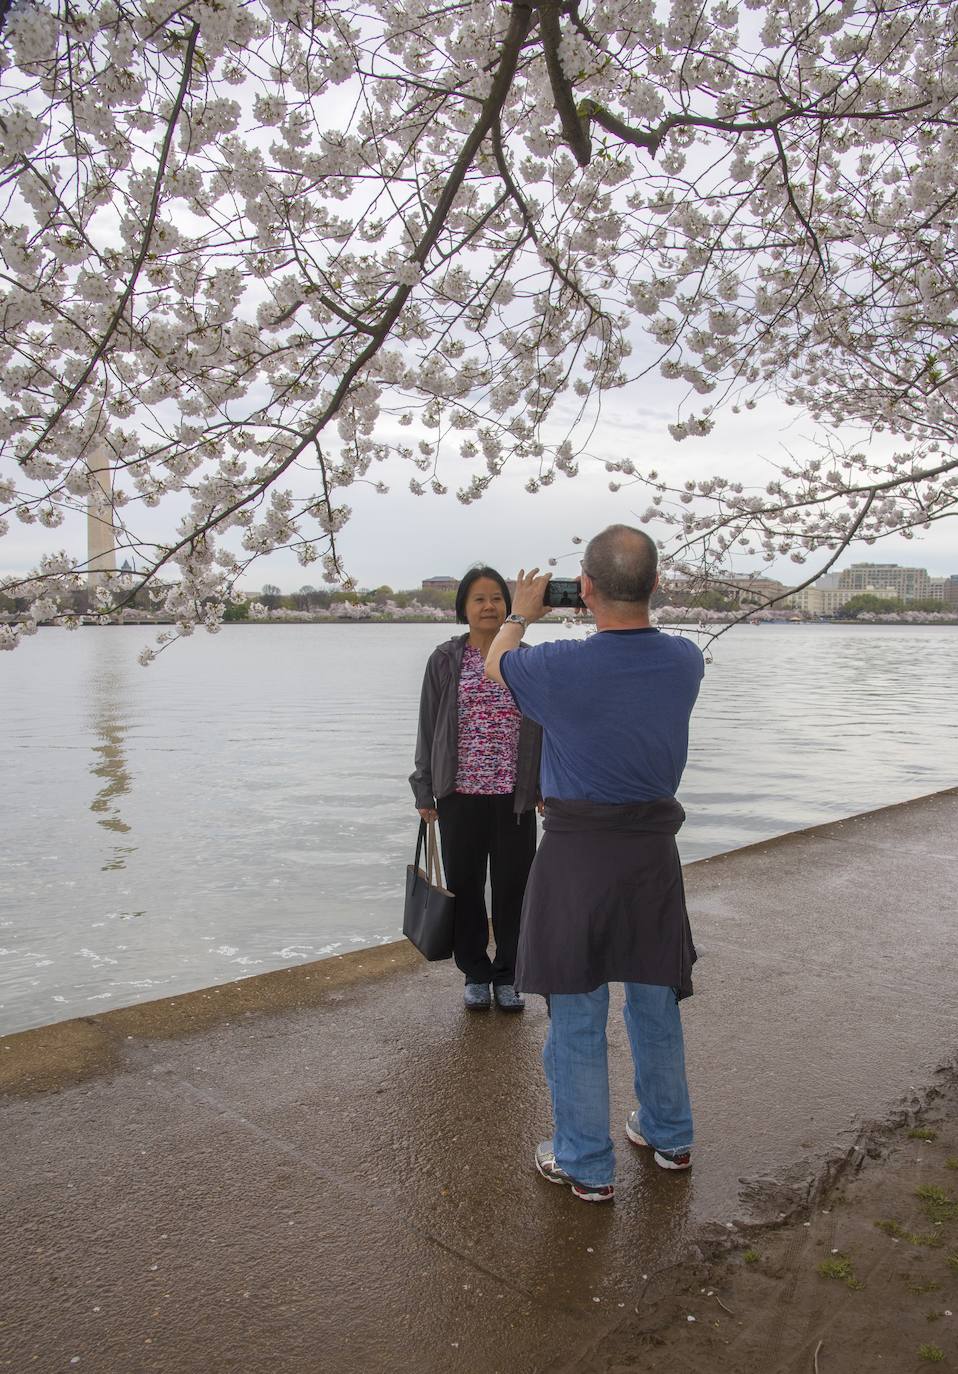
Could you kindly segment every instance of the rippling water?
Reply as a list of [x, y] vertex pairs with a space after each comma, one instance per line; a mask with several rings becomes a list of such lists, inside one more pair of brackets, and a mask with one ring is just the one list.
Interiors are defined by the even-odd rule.
[[[403, 872], [416, 834], [409, 784], [421, 670], [430, 649], [451, 632], [447, 625], [230, 626], [214, 639], [199, 633], [142, 670], [135, 659], [151, 632], [137, 627], [88, 628], [71, 635], [50, 630], [0, 660], [4, 731], [0, 746], [6, 804], [0, 906], [0, 1031], [21, 1028], [224, 981], [399, 936]], [[690, 759], [680, 796], [690, 817], [679, 841], [686, 862], [794, 829], [935, 791], [956, 783], [958, 628], [769, 625], [739, 627], [716, 642], [693, 723]], [[576, 631], [534, 628], [530, 640]]]

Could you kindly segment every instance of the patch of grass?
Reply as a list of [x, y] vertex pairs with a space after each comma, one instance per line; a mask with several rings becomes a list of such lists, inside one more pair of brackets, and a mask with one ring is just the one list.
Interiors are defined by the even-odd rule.
[[891, 1219], [882, 1219], [874, 1221], [874, 1226], [889, 1236], [900, 1237], [906, 1235], [906, 1230], [897, 1220]]
[[923, 1209], [927, 1218], [936, 1223], [944, 1223], [958, 1219], [958, 1202], [952, 1199], [944, 1189], [936, 1185], [922, 1185], [915, 1190], [916, 1196], [923, 1202]]
[[938, 1310], [933, 1310], [926, 1313], [926, 1321], [933, 1322], [940, 1320], [944, 1315], [942, 1311]]
[[945, 1162], [945, 1167], [952, 1170], [958, 1170], [958, 1156], [949, 1156]]
[[915, 1191], [916, 1196], [925, 1201], [940, 1203], [948, 1202], [950, 1200], [945, 1190], [937, 1185], [926, 1184], [918, 1187]]
[[947, 1257], [947, 1264], [953, 1269], [958, 1270], [958, 1253]]
[[908, 1138], [931, 1142], [937, 1140], [937, 1133], [929, 1127], [921, 1126], [917, 1126], [908, 1131]]
[[909, 1282], [907, 1285], [908, 1291], [918, 1295], [924, 1294], [941, 1290], [941, 1284], [935, 1280], [928, 1280], [923, 1282]]
[[929, 1233], [910, 1233], [907, 1238], [909, 1243], [916, 1246], [925, 1246], [929, 1248], [940, 1248], [943, 1244], [943, 1238], [939, 1232], [933, 1232]]
[[853, 1272], [850, 1259], [846, 1256], [838, 1255], [826, 1259], [820, 1262], [817, 1267], [819, 1275], [823, 1277], [844, 1280], [851, 1276]]
[[761, 1255], [755, 1250], [750, 1248], [743, 1253], [743, 1261], [747, 1264], [754, 1264], [760, 1261]]
[[852, 1290], [861, 1290], [864, 1286], [854, 1274], [850, 1257], [841, 1254], [830, 1257], [820, 1262], [817, 1267], [817, 1271], [821, 1277], [842, 1281]]
[[919, 1357], [925, 1361], [936, 1363], [944, 1361], [944, 1353], [939, 1347], [929, 1344], [922, 1344], [918, 1350]]

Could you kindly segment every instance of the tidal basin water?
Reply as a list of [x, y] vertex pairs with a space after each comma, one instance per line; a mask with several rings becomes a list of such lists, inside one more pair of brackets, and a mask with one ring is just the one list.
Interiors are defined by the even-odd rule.
[[[339, 625], [233, 626], [177, 644], [146, 670], [136, 658], [154, 632], [139, 626], [44, 632], [0, 661], [4, 840], [0, 871], [0, 1033], [231, 980], [399, 937], [405, 863], [411, 860], [417, 824], [409, 784], [422, 668], [430, 650], [454, 631], [449, 625]], [[685, 861], [952, 786], [958, 770], [958, 627], [769, 625], [739, 627], [715, 641], [693, 724], [689, 763], [680, 795], [689, 817], [678, 841]], [[529, 640], [580, 633], [560, 626], [537, 627]]]

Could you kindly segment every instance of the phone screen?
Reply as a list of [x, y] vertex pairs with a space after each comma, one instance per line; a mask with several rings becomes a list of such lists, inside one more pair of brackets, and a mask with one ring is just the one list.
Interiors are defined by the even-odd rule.
[[546, 586], [544, 594], [544, 604], [552, 608], [584, 609], [584, 603], [581, 598], [581, 584], [579, 579], [562, 579], [552, 578]]

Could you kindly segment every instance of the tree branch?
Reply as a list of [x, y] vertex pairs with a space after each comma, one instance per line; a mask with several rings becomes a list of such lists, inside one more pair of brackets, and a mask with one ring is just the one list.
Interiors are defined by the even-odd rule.
[[860, 512], [842, 538], [838, 547], [823, 567], [796, 587], [790, 588], [774, 597], [770, 598], [757, 607], [751, 607], [710, 637], [709, 644], [735, 626], [744, 622], [758, 611], [767, 609], [771, 606], [807, 588], [828, 572], [853, 540], [865, 519], [876, 496], [873, 491], [866, 500]]
[[[422, 268], [438, 238], [450, 210], [480, 147], [492, 128], [509, 92], [522, 46], [532, 22], [531, 11], [527, 4], [514, 3], [508, 30], [502, 44], [500, 63], [475, 125], [463, 145], [437, 201], [432, 216], [411, 258]], [[412, 285], [398, 285], [386, 313], [375, 328], [374, 336], [345, 370], [331, 398], [321, 413], [283, 460], [274, 467], [241, 498], [208, 519], [197, 529], [166, 550], [138, 585], [143, 586], [182, 550], [192, 546], [210, 530], [239, 510], [256, 501], [318, 438], [323, 429], [338, 412], [356, 377], [387, 339], [413, 289]]]
[[580, 166], [588, 166], [591, 159], [591, 141], [588, 130], [588, 119], [581, 119], [576, 107], [570, 83], [563, 70], [559, 54], [559, 46], [561, 41], [560, 6], [557, 0], [541, 0], [539, 7], [539, 24], [546, 64], [555, 103], [564, 137]]
[[187, 49], [179, 89], [169, 118], [154, 182], [149, 213], [140, 248], [129, 279], [99, 343], [79, 378], [46, 424], [41, 434], [19, 460], [21, 464], [27, 461], [46, 440], [84, 387], [106, 351], [131, 298], [149, 249], [152, 233], [158, 213], [162, 186], [176, 125], [186, 97], [192, 72], [193, 62], [200, 31], [199, 25], [194, 23], [187, 40]]

